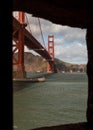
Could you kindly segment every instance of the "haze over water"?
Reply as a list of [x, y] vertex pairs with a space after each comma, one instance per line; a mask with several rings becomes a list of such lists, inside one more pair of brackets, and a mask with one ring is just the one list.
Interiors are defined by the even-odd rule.
[[84, 73], [71, 73], [73, 74], [67, 73], [64, 74], [60, 73], [55, 73], [57, 74], [46, 75], [46, 81], [44, 82], [38, 82], [34, 83], [28, 82], [14, 82], [13, 86], [15, 89], [14, 93], [13, 94], [14, 99], [13, 100], [14, 126], [14, 129], [17, 130], [27, 130], [40, 127], [57, 125], [73, 123], [81, 122], [85, 122], [86, 120], [87, 99], [87, 92], [88, 86], [87, 75]]

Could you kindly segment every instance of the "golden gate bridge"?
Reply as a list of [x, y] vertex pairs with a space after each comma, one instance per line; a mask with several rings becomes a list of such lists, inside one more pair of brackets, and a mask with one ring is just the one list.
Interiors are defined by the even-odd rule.
[[[47, 63], [47, 72], [55, 72], [56, 70], [54, 63], [54, 37], [53, 35], [49, 35], [48, 38], [48, 46], [47, 50], [46, 47], [42, 46], [42, 44], [32, 35], [31, 31], [29, 32], [26, 28], [26, 27], [28, 23], [25, 22], [25, 13], [23, 12], [18, 12], [18, 16], [17, 20], [13, 15], [13, 66], [16, 66], [17, 68], [17, 69], [16, 73], [17, 77], [22, 78], [26, 78], [25, 76], [24, 59], [24, 46], [26, 46], [31, 50], [33, 50], [40, 55], [45, 59], [46, 59]], [[17, 50], [18, 54], [18, 56], [17, 59], [14, 55], [14, 54]], [[39, 24], [40, 26], [40, 22], [39, 20]], [[43, 39], [43, 34], [42, 37]], [[44, 39], [43, 40], [44, 42]]]

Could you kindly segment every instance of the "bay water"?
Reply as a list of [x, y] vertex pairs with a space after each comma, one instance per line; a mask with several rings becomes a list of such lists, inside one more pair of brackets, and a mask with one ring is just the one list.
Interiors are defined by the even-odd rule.
[[[54, 73], [56, 74], [45, 75], [46, 80], [44, 81], [46, 82], [34, 82], [36, 83], [30, 82], [13, 82], [13, 90], [14, 88], [13, 95], [13, 126], [14, 130], [29, 130], [35, 128], [43, 127], [48, 126], [53, 126], [65, 124], [75, 123], [82, 122], [86, 122], [86, 112], [87, 106], [88, 86], [88, 81], [86, 73]], [[30, 76], [32, 76], [28, 74], [28, 78]]]

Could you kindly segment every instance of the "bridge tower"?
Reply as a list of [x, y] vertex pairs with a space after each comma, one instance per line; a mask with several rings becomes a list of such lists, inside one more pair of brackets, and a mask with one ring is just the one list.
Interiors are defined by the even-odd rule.
[[[54, 72], [54, 62], [53, 64], [54, 60], [54, 36], [52, 35], [50, 36], [49, 34], [48, 39], [48, 52], [50, 55], [52, 59], [52, 60], [47, 62], [47, 72]], [[51, 63], [52, 61], [52, 65]]]
[[[13, 45], [13, 68], [15, 65], [16, 70], [17, 71], [13, 72], [13, 76], [17, 78], [25, 78], [25, 74], [24, 63], [24, 31], [25, 25], [24, 18], [25, 20], [24, 13], [22, 12], [18, 12], [18, 21], [20, 22], [21, 26], [21, 28], [20, 28], [14, 32], [13, 33], [13, 42], [14, 40]], [[18, 55], [15, 57], [14, 54], [15, 53], [17, 52]]]

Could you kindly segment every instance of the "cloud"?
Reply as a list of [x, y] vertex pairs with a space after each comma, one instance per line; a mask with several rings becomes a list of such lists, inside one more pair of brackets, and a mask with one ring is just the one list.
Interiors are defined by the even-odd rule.
[[78, 64], [86, 64], [87, 62], [87, 51], [86, 46], [81, 44], [82, 43], [74, 43], [76, 44], [72, 44], [67, 46], [62, 45], [64, 46], [60, 45], [61, 46], [55, 46], [55, 53], [56, 57], [66, 62], [68, 62]]

